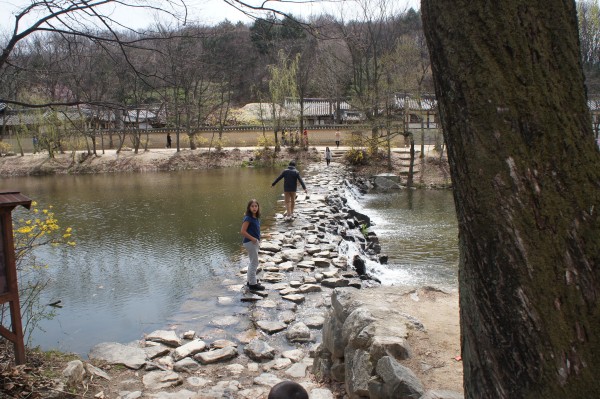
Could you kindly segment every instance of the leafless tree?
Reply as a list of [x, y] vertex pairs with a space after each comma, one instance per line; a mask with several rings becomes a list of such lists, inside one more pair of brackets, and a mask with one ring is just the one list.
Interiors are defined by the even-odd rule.
[[[32, 2], [14, 15], [14, 23], [8, 36], [2, 42], [2, 52], [0, 56], [0, 78], [4, 84], [5, 70], [10, 68], [24, 70], [31, 70], [31, 66], [23, 63], [23, 59], [14, 57], [15, 53], [22, 47], [36, 41], [42, 46], [48, 38], [57, 36], [67, 39], [71, 37], [79, 37], [98, 43], [113, 44], [122, 49], [143, 47], [144, 42], [148, 39], [147, 32], [139, 32], [118, 23], [111, 15], [113, 7], [117, 5], [133, 8], [144, 8], [153, 10], [159, 13], [166, 13], [176, 18], [185, 18], [187, 10], [183, 0], [165, 0], [161, 1], [147, 0], [134, 0], [130, 1], [112, 0], [41, 0]], [[22, 105], [41, 107], [51, 105], [66, 105], [78, 103], [69, 99], [53, 98], [44, 103], [31, 103], [6, 96], [11, 93], [2, 92], [2, 97], [4, 102]], [[133, 32], [138, 36], [131, 40], [127, 35]]]

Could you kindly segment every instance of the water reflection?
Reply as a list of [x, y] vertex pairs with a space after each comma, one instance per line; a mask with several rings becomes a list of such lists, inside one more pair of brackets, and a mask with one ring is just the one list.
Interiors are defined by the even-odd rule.
[[[220, 170], [164, 173], [22, 178], [5, 180], [7, 184], [44, 205], [52, 204], [61, 226], [72, 226], [77, 246], [71, 249], [46, 248], [38, 254], [42, 262], [52, 266], [46, 272], [52, 282], [43, 299], [45, 304], [60, 299], [64, 305], [55, 319], [42, 322], [43, 332], [33, 336], [33, 343], [45, 349], [54, 348], [85, 354], [93, 344], [105, 341], [125, 342], [141, 338], [142, 333], [163, 327], [170, 316], [178, 311], [183, 301], [197, 289], [212, 301], [222, 288], [221, 281], [238, 273], [240, 257], [240, 226], [247, 199], [255, 197], [261, 202], [263, 214], [268, 220], [281, 192], [269, 188], [276, 171], [268, 169], [224, 169]], [[202, 309], [209, 315], [219, 313], [213, 305], [212, 309]]]

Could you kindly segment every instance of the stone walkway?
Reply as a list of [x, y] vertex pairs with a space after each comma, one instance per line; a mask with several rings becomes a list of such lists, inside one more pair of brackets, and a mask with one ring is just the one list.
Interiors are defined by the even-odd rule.
[[313, 399], [334, 398], [335, 386], [324, 386], [315, 380], [311, 373], [314, 355], [322, 339], [324, 316], [331, 304], [331, 294], [335, 287], [349, 287], [361, 288], [378, 284], [371, 280], [357, 275], [340, 249], [353, 242], [366, 248], [373, 259], [377, 258], [377, 244], [366, 242], [360, 231], [361, 215], [346, 208], [344, 193], [345, 169], [334, 161], [328, 168], [323, 164], [313, 164], [301, 171], [310, 193], [298, 195], [296, 206], [297, 219], [284, 222], [282, 214], [277, 214], [272, 232], [262, 231], [271, 236], [261, 242], [259, 279], [268, 288], [261, 296], [248, 292], [244, 286], [246, 269], [240, 271], [238, 280], [223, 281], [232, 296], [216, 298], [220, 304], [241, 300], [248, 304], [245, 314], [226, 314], [211, 323], [223, 328], [236, 324], [247, 326], [243, 331], [225, 339], [210, 340], [205, 337], [197, 337], [195, 332], [155, 331], [134, 345], [103, 343], [93, 348], [89, 357], [101, 363], [125, 366], [120, 376], [107, 391], [99, 393], [97, 397], [130, 399], [141, 398], [229, 398], [252, 399], [266, 398], [271, 387], [282, 380], [293, 380], [303, 385]]

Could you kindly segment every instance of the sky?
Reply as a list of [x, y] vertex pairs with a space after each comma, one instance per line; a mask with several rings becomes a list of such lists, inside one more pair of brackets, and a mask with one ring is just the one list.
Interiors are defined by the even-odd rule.
[[[188, 13], [189, 19], [209, 25], [214, 25], [226, 19], [234, 23], [239, 21], [250, 23], [252, 19], [228, 4], [223, 0], [184, 0], [188, 7]], [[357, 7], [351, 0], [314, 1], [294, 0], [288, 0], [283, 3], [276, 1], [267, 1], [266, 4], [272, 8], [306, 18], [326, 12], [337, 15], [341, 12], [348, 13]], [[147, 27], [155, 21], [156, 15], [147, 10], [111, 6], [103, 10], [121, 23], [131, 28], [138, 29]], [[30, 4], [32, 0], [0, 0], [0, 30], [6, 32], [13, 29], [14, 24], [14, 12]], [[399, 7], [411, 7], [418, 9], [420, 5], [420, 0], [391, 0]], [[263, 3], [263, 0], [246, 0], [251, 4], [257, 5]], [[169, 19], [165, 14], [161, 14], [160, 21], [168, 23]], [[155, 0], [155, 4], [165, 4], [159, 0]]]

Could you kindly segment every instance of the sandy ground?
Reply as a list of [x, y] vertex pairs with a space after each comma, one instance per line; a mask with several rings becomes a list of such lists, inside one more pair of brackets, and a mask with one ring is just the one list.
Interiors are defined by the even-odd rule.
[[417, 318], [424, 326], [426, 331], [412, 330], [408, 340], [413, 352], [413, 357], [402, 363], [416, 373], [427, 388], [432, 389], [442, 389], [463, 392], [463, 374], [460, 345], [459, 304], [457, 291], [444, 292], [428, 287], [424, 287], [408, 295], [402, 303], [401, 308], [403, 312]]

